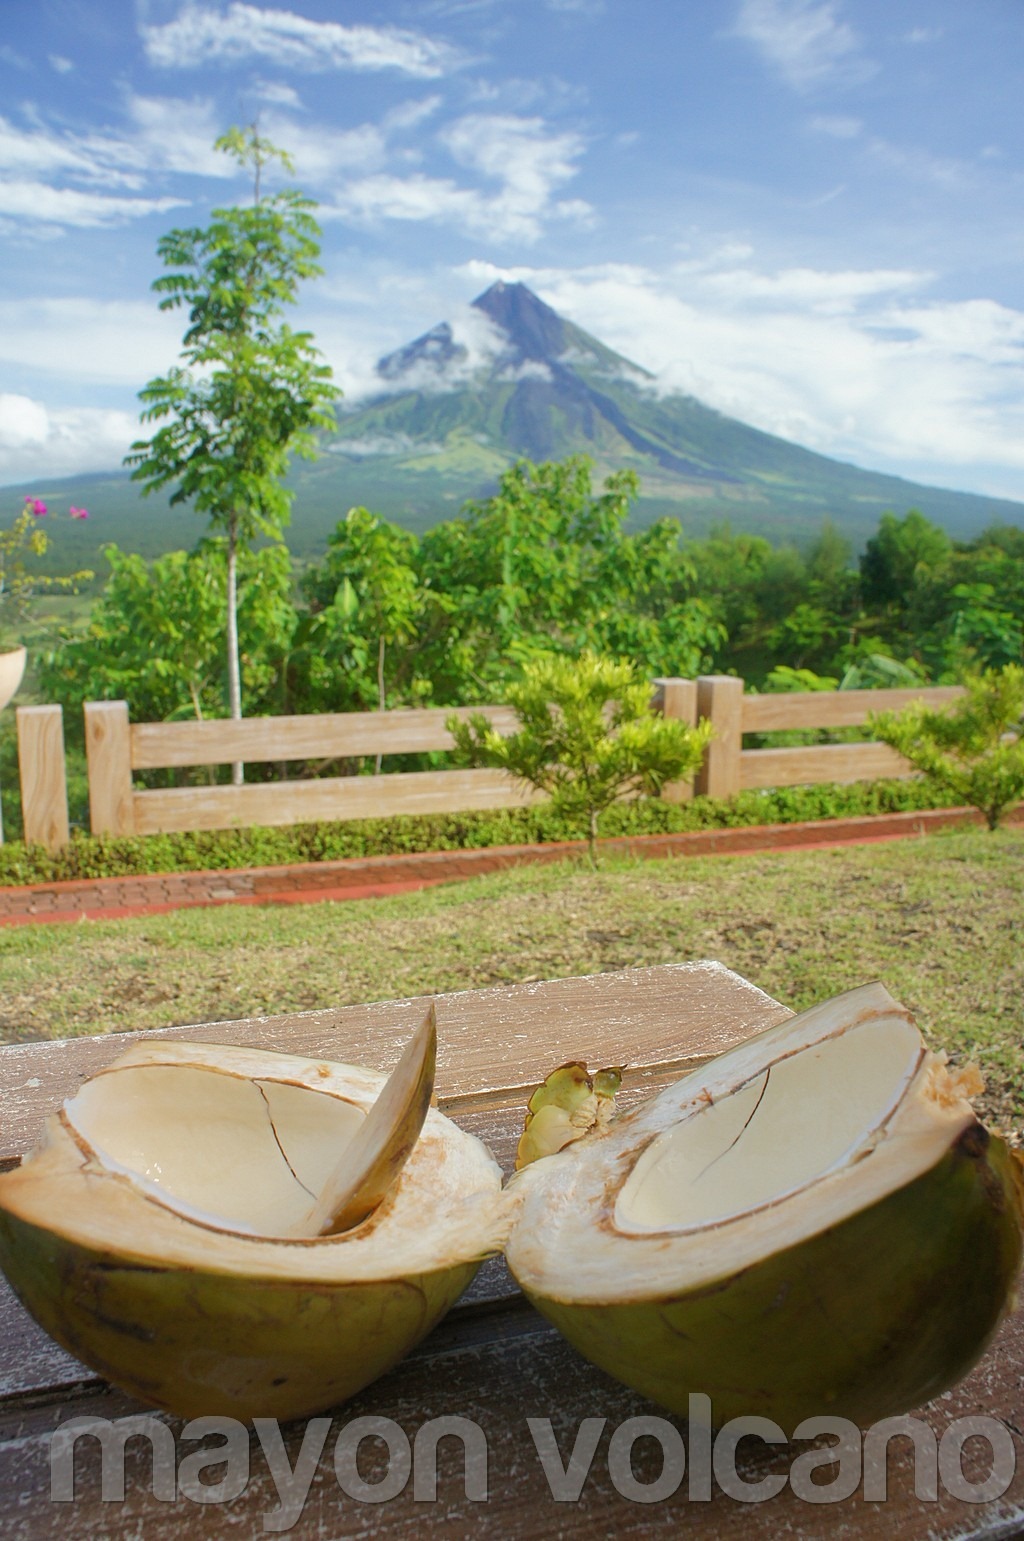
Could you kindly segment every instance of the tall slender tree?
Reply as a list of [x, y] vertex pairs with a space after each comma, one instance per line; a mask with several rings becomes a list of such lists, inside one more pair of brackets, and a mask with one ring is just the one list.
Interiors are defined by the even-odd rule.
[[[140, 391], [144, 422], [166, 421], [150, 440], [136, 442], [125, 461], [147, 494], [175, 483], [171, 503], [191, 500], [227, 542], [227, 674], [230, 717], [242, 717], [242, 687], [237, 624], [238, 551], [261, 534], [280, 539], [288, 521], [293, 494], [281, 484], [292, 454], [315, 457], [315, 430], [333, 424], [332, 402], [340, 394], [309, 333], [294, 331], [278, 317], [297, 299], [299, 282], [322, 273], [317, 263], [320, 231], [312, 212], [316, 204], [293, 187], [267, 194], [262, 187], [263, 168], [273, 160], [293, 172], [291, 157], [262, 137], [255, 125], [245, 130], [235, 127], [215, 142], [253, 176], [253, 204], [214, 210], [209, 226], [171, 230], [158, 244], [158, 254], [170, 271], [153, 283], [163, 310], [188, 307], [189, 318], [178, 365]], [[242, 783], [243, 766], [234, 765], [233, 782]]]

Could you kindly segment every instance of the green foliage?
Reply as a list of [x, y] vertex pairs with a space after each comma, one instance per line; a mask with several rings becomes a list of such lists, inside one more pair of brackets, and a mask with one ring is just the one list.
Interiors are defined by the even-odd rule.
[[[73, 734], [81, 719], [67, 710], [90, 700], [126, 699], [133, 721], [160, 721], [223, 715], [226, 695], [223, 616], [227, 584], [227, 558], [223, 539], [208, 539], [190, 553], [172, 551], [148, 565], [140, 556], [105, 547], [111, 574], [83, 633], [67, 632], [38, 661], [39, 688], [45, 698], [62, 702]], [[250, 707], [257, 713], [282, 709], [277, 696], [297, 618], [290, 596], [290, 564], [286, 548], [277, 545], [240, 555], [242, 589], [239, 613], [239, 637], [250, 693]]]
[[524, 665], [522, 680], [508, 689], [508, 699], [521, 723], [516, 733], [504, 738], [478, 713], [467, 722], [451, 717], [448, 722], [458, 750], [470, 763], [492, 766], [549, 795], [557, 813], [586, 832], [590, 857], [594, 863], [599, 814], [623, 796], [657, 795], [665, 784], [696, 771], [711, 733], [706, 723], [697, 728], [653, 713], [650, 704], [650, 684], [631, 666], [586, 650], [576, 660], [557, 656], [539, 657]]
[[24, 639], [20, 632], [31, 616], [33, 598], [40, 593], [77, 592], [79, 585], [93, 578], [93, 572], [85, 570], [63, 576], [44, 575], [33, 569], [32, 558], [43, 557], [50, 544], [47, 534], [38, 524], [38, 511], [46, 513], [46, 506], [37, 499], [25, 498], [25, 505], [8, 528], [0, 530], [0, 649], [12, 648]]
[[927, 779], [983, 813], [990, 829], [996, 829], [1008, 809], [1024, 797], [1024, 667], [1009, 665], [1000, 671], [990, 670], [966, 681], [966, 694], [945, 711], [934, 711], [917, 704], [898, 714], [889, 713], [873, 716], [870, 725], [876, 736], [903, 754]]
[[140, 394], [145, 422], [168, 420], [149, 441], [136, 442], [126, 460], [147, 493], [173, 485], [172, 503], [188, 500], [227, 536], [228, 564], [227, 613], [229, 688], [233, 717], [241, 713], [241, 684], [235, 624], [235, 552], [262, 532], [278, 538], [289, 517], [292, 494], [281, 484], [292, 454], [311, 459], [315, 454], [314, 430], [332, 425], [331, 403], [339, 394], [308, 333], [295, 331], [276, 318], [297, 298], [299, 282], [318, 274], [319, 229], [311, 213], [314, 203], [292, 188], [264, 196], [259, 188], [263, 165], [275, 158], [291, 169], [289, 158], [255, 132], [233, 129], [215, 145], [254, 173], [254, 204], [215, 210], [210, 226], [172, 230], [159, 241], [158, 253], [171, 272], [153, 282], [163, 310], [184, 306], [190, 315], [182, 346], [183, 364], [150, 381]]
[[867, 645], [847, 664], [838, 688], [842, 690], [912, 688], [927, 682], [927, 671], [915, 660], [900, 661], [886, 654], [869, 650], [871, 646]]
[[902, 520], [890, 513], [882, 514], [878, 531], [867, 543], [860, 565], [862, 594], [868, 604], [900, 606], [904, 604], [915, 583], [941, 569], [948, 560], [953, 546], [949, 537], [918, 510], [912, 508]]
[[362, 706], [380, 702], [381, 653], [387, 650], [386, 696], [391, 704], [458, 704], [496, 700], [530, 657], [554, 651], [573, 657], [586, 648], [629, 657], [652, 675], [693, 675], [707, 668], [725, 632], [704, 601], [693, 593], [695, 575], [677, 522], [668, 519], [633, 535], [624, 531], [636, 478], [625, 472], [607, 479], [600, 494], [592, 490], [590, 464], [579, 456], [563, 463], [519, 463], [504, 473], [496, 496], [468, 504], [460, 517], [435, 527], [420, 540], [363, 510], [353, 510], [338, 526], [324, 559], [308, 571], [302, 586], [315, 611], [319, 656], [311, 659], [310, 701], [339, 707], [355, 697]]
[[[417, 644], [422, 619], [435, 598], [421, 586], [414, 564], [418, 542], [411, 534], [359, 507], [350, 510], [331, 538], [324, 560], [305, 574], [301, 586], [313, 616], [304, 634], [306, 648], [302, 663], [302, 697], [305, 710], [343, 710], [380, 709], [430, 696], [431, 682], [417, 674]], [[390, 689], [387, 671], [391, 664]]]

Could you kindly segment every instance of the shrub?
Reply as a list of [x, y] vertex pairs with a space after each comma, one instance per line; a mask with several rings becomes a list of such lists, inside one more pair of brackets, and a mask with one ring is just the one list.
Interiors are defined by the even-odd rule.
[[957, 799], [982, 811], [991, 830], [997, 827], [1008, 810], [1024, 796], [1024, 667], [1009, 665], [1000, 670], [989, 670], [966, 681], [965, 695], [944, 711], [929, 710], [918, 702], [898, 714], [884, 713], [871, 718], [871, 729], [877, 737], [898, 751], [935, 786], [951, 792]]

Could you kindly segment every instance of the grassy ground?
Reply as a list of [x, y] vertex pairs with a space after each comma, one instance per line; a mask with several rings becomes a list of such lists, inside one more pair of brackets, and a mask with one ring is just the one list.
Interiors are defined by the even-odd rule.
[[133, 920], [15, 928], [0, 931], [0, 1043], [202, 1021], [700, 958], [717, 958], [795, 1009], [877, 976], [913, 1010], [929, 1041], [960, 1059], [977, 1059], [988, 1081], [984, 1110], [989, 1121], [1008, 1132], [1024, 1127], [1024, 946], [1024, 829], [951, 832], [884, 845], [739, 857], [647, 862], [610, 861], [597, 875], [573, 864], [522, 869], [390, 899], [313, 905], [192, 910]]

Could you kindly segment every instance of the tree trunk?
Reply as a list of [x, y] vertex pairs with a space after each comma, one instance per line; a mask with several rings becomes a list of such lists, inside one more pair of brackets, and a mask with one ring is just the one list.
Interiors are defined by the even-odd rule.
[[[227, 634], [229, 713], [232, 720], [240, 720], [242, 716], [240, 664], [237, 621], [237, 516], [233, 512], [229, 517], [227, 531]], [[232, 785], [242, 785], [244, 780], [244, 765], [236, 761], [232, 766]]]
[[588, 854], [591, 867], [596, 870], [598, 864], [596, 847], [598, 828], [598, 816], [596, 808], [590, 807], [588, 819]]
[[[381, 634], [378, 645], [377, 682], [378, 688], [378, 710], [382, 712], [386, 710], [386, 699], [384, 665], [385, 657], [385, 638]], [[375, 774], [380, 775], [382, 767], [382, 752], [376, 755]]]

